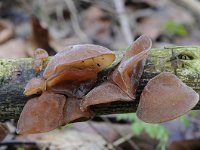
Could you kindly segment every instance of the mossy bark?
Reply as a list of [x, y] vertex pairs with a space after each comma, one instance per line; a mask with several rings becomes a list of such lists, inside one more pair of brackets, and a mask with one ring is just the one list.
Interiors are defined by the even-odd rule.
[[[99, 105], [92, 108], [98, 115], [102, 115], [116, 113], [122, 113], [135, 112], [138, 104], [140, 95], [144, 87], [149, 80], [161, 72], [170, 72], [176, 75], [184, 82], [189, 86], [199, 93], [200, 93], [200, 47], [167, 47], [169, 48], [156, 49], [152, 49], [146, 63], [144, 71], [139, 86], [137, 90], [137, 94], [136, 99], [132, 102], [125, 102], [115, 103], [111, 105], [103, 106]], [[22, 110], [23, 107], [27, 101], [31, 97], [26, 97], [23, 95], [24, 87], [29, 80], [35, 77], [42, 76], [42, 72], [36, 74], [32, 67], [32, 58], [23, 58], [21, 59], [0, 59], [0, 119], [17, 119]], [[119, 56], [115, 64], [110, 67], [99, 74], [98, 82], [102, 82], [110, 71], [113, 69], [120, 60], [122, 55]], [[200, 109], [200, 103], [194, 108], [196, 109]]]

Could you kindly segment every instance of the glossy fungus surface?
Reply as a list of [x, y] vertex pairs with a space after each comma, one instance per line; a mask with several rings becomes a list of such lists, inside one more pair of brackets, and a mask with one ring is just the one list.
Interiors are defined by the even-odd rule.
[[106, 48], [101, 46], [90, 44], [85, 44], [81, 45], [75, 45], [66, 47], [66, 48], [58, 53], [51, 59], [46, 68], [43, 75], [45, 79], [47, 79], [51, 76], [60, 72], [68, 68], [76, 68], [80, 69], [91, 68], [93, 71], [98, 72], [102, 70], [112, 63], [115, 59], [115, 55], [113, 52]]
[[140, 37], [129, 47], [129, 48], [126, 52], [121, 62], [118, 67], [113, 73], [111, 76], [111, 80], [117, 85], [132, 98], [134, 98], [136, 90], [137, 87], [142, 74], [145, 61], [152, 44], [151, 40], [146, 36], [144, 35]]
[[106, 82], [105, 82], [98, 86], [96, 87], [89, 92], [83, 99], [81, 105], [81, 109], [84, 110], [88, 109], [90, 106], [102, 104], [108, 104], [113, 102], [122, 101], [129, 101], [132, 99], [116, 85], [112, 83]]
[[190, 87], [189, 87], [174, 75], [170, 73], [163, 72], [151, 79], [147, 84], [142, 92], [138, 108], [136, 113], [139, 118], [144, 121], [150, 123], [159, 123], [171, 120], [176, 118], [184, 114], [190, 110], [198, 103], [199, 99], [199, 95]]
[[36, 133], [47, 132], [52, 130], [56, 128], [62, 124], [63, 114], [63, 110], [65, 103], [65, 96], [52, 93], [49, 93], [45, 92], [39, 97], [33, 98], [28, 101], [23, 109], [23, 110], [18, 121], [17, 128], [17, 133], [22, 134], [27, 134]]
[[35, 94], [40, 94], [44, 91], [46, 87], [45, 86], [45, 80], [42, 78], [34, 78], [32, 79], [26, 84], [24, 92], [24, 95], [29, 96]]

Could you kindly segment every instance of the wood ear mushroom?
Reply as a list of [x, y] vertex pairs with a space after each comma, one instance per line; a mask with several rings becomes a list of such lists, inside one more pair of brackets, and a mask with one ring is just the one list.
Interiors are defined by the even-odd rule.
[[48, 55], [49, 56], [47, 52], [44, 50], [39, 48], [34, 51], [34, 52], [33, 67], [36, 73], [40, 72], [47, 63], [48, 59]]
[[78, 122], [85, 121], [91, 119], [94, 115], [94, 114], [90, 109], [83, 111], [81, 111], [80, 106], [80, 104], [81, 100], [76, 98], [68, 98], [65, 105], [63, 115], [63, 124], [73, 123], [74, 122]]
[[[43, 74], [43, 78], [35, 78], [29, 81], [25, 88], [24, 94], [28, 96], [36, 94], [43, 94], [40, 96], [32, 99], [28, 101], [23, 110], [19, 119], [17, 128], [19, 133], [23, 134], [27, 133], [31, 133], [46, 132], [52, 130], [61, 125], [79, 120], [80, 121], [89, 119], [95, 115], [89, 110], [85, 110], [83, 113], [80, 109], [80, 100], [74, 97], [82, 97], [93, 85], [96, 81], [98, 71], [99, 72], [105, 68], [112, 63], [115, 59], [115, 54], [107, 48], [101, 46], [89, 44], [84, 45], [77, 45], [69, 46], [65, 49], [56, 54], [49, 62]], [[42, 64], [44, 51], [38, 50], [35, 57], [33, 65], [36, 71], [40, 70], [40, 67]], [[78, 91], [78, 90], [80, 86], [84, 86], [88, 90]], [[57, 103], [62, 103], [62, 105], [58, 106]], [[52, 109], [52, 112], [49, 111]], [[40, 116], [39, 114], [43, 114]], [[66, 100], [65, 95], [67, 98]]]
[[[40, 96], [30, 99], [25, 106], [19, 119], [17, 128], [19, 133], [23, 134], [45, 132], [52, 130], [61, 125], [78, 121], [84, 121], [92, 118], [95, 114], [91, 110], [91, 106], [98, 105], [111, 105], [116, 102], [120, 102], [133, 101], [135, 97], [137, 87], [143, 71], [144, 65], [152, 44], [151, 40], [147, 36], [143, 35], [134, 42], [128, 49], [124, 55], [121, 62], [109, 76], [107, 81], [95, 87], [98, 73], [115, 61], [115, 54], [108, 49], [100, 46], [89, 44], [68, 46], [53, 57], [47, 65], [41, 78], [34, 78], [29, 81], [25, 88], [24, 94], [28, 96], [36, 94], [41, 94]], [[142, 94], [137, 112], [138, 117], [145, 122], [156, 123], [167, 121], [175, 118], [190, 110], [198, 101], [199, 95], [180, 81], [176, 76], [169, 73], [162, 73], [149, 81]], [[38, 56], [39, 60], [44, 58]], [[41, 68], [39, 64], [37, 68]]]
[[46, 92], [39, 97], [33, 98], [29, 100], [23, 109], [23, 110], [18, 121], [17, 128], [17, 133], [22, 134], [27, 134], [36, 133], [47, 132], [52, 130], [56, 128], [62, 124], [63, 112], [64, 106], [66, 101], [65, 96], [57, 94]]
[[[101, 46], [90, 44], [84, 44], [82, 45], [75, 45], [66, 47], [66, 48], [55, 55], [49, 62], [43, 73], [43, 78], [46, 82], [39, 82], [44, 85], [40, 85], [38, 91], [37, 89], [33, 90], [37, 92], [34, 93], [34, 91], [28, 87], [34, 87], [30, 85], [36, 83], [33, 78], [30, 84], [26, 87], [26, 91], [31, 91], [33, 91], [28, 93], [27, 95], [25, 91], [25, 95], [29, 96], [35, 94], [39, 91], [46, 91], [47, 89], [51, 90], [52, 89], [59, 91], [58, 89], [61, 88], [60, 92], [61, 91], [63, 91], [63, 86], [60, 86], [59, 83], [63, 80], [66, 84], [65, 85], [73, 84], [79, 77], [79, 82], [76, 82], [76, 86], [73, 88], [77, 88], [80, 84], [81, 82], [86, 81], [96, 81], [97, 73], [99, 72], [111, 64], [115, 59], [115, 55], [113, 52], [106, 48]], [[65, 89], [69, 91], [71, 90], [71, 94], [73, 89]], [[59, 85], [57, 88], [55, 85]], [[65, 94], [67, 93], [62, 93]]]
[[148, 36], [143, 35], [134, 42], [128, 49], [123, 57], [121, 62], [111, 75], [107, 83], [104, 83], [97, 87], [91, 90], [84, 98], [81, 104], [81, 109], [84, 110], [89, 108], [90, 106], [102, 104], [108, 104], [113, 102], [122, 101], [130, 101], [134, 98], [137, 86], [138, 86], [139, 80], [142, 74], [145, 61], [152, 44], [151, 40], [147, 37]]
[[190, 87], [189, 87], [174, 75], [170, 73], [164, 72], [163, 72], [153, 78], [148, 82], [143, 91], [141, 95], [140, 102], [136, 113], [139, 118], [144, 121], [150, 123], [159, 123], [167, 121], [172, 120], [184, 114], [190, 110], [196, 105], [199, 100], [199, 95]]
[[113, 73], [111, 76], [111, 80], [117, 85], [126, 93], [132, 98], [134, 98], [137, 87], [142, 74], [145, 62], [152, 45], [152, 41], [147, 36], [143, 35], [137, 39], [128, 49], [125, 54], [121, 62], [118, 67]]

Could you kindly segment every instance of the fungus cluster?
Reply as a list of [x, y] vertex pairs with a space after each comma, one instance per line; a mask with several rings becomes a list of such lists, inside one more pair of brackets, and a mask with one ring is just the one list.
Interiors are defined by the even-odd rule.
[[[109, 77], [108, 81], [105, 82], [91, 90], [82, 100], [81, 107], [82, 110], [86, 110], [93, 105], [106, 104], [115, 102], [120, 101], [132, 101], [134, 98], [137, 86], [138, 86], [139, 80], [142, 74], [143, 69], [146, 57], [147, 57], [152, 44], [151, 40], [146, 36], [142, 36], [136, 40], [128, 49], [124, 55], [122, 60], [118, 66], [112, 73]], [[101, 94], [104, 93], [103, 95]]]
[[[54, 129], [61, 125], [67, 124], [76, 120], [85, 120], [89, 119], [94, 115], [90, 110], [80, 111], [80, 98], [94, 86], [98, 73], [105, 68], [111, 64], [115, 59], [115, 54], [107, 48], [100, 46], [89, 44], [85, 44], [83, 45], [77, 45], [69, 46], [65, 49], [56, 54], [49, 62], [43, 73], [43, 77], [39, 78], [34, 78], [30, 80], [27, 84], [25, 88], [24, 95], [29, 96], [39, 94], [41, 95], [36, 97], [29, 100], [23, 109], [23, 110], [18, 121], [17, 132], [21, 134], [34, 133], [46, 132]], [[35, 56], [33, 63], [33, 67], [37, 73], [40, 70], [47, 58], [47, 54], [40, 49], [36, 49]], [[80, 85], [85, 90], [79, 90]]]
[[[97, 74], [115, 61], [115, 54], [107, 48], [100, 46], [89, 44], [69, 46], [55, 55], [49, 62], [43, 73], [43, 77], [31, 79], [26, 85], [24, 93], [27, 96], [36, 95], [35, 97], [29, 100], [23, 109], [18, 122], [17, 128], [17, 132], [22, 134], [46, 132], [54, 129], [59, 126], [77, 121], [84, 121], [92, 118], [95, 114], [90, 108], [94, 105], [98, 105], [111, 104], [120, 101], [125, 102], [134, 100], [137, 87], [142, 74], [145, 62], [152, 44], [151, 40], [147, 36], [143, 35], [132, 44], [125, 53], [120, 63], [110, 75], [106, 81], [95, 87], [95, 83], [97, 78]], [[175, 76], [169, 73], [162, 73], [152, 79], [151, 79], [143, 90], [137, 112], [137, 116], [143, 121], [153, 123], [159, 123], [173, 119], [185, 113], [195, 106], [199, 99], [199, 95]], [[37, 50], [33, 64], [36, 72], [40, 71], [47, 58], [47, 54], [40, 49]]]

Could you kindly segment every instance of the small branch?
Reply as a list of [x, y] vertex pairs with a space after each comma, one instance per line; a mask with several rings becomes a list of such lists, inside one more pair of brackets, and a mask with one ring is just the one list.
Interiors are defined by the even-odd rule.
[[176, 3], [177, 3], [177, 4], [182, 6], [190, 11], [197, 17], [198, 21], [200, 21], [200, 2], [196, 0], [188, 0], [190, 1], [186, 0], [176, 0], [172, 2]]
[[71, 16], [72, 27], [74, 30], [74, 31], [78, 37], [82, 40], [80, 41], [86, 42], [90, 42], [90, 40], [86, 34], [82, 31], [79, 25], [78, 18], [77, 13], [78, 15], [78, 13], [75, 6], [73, 1], [71, 0], [65, 0], [65, 2], [70, 12]]
[[[135, 112], [138, 104], [140, 95], [144, 87], [149, 80], [161, 72], [170, 72], [177, 75], [181, 80], [189, 86], [193, 88], [196, 92], [200, 93], [200, 47], [173, 47], [169, 48], [157, 49], [152, 49], [148, 58], [139, 86], [137, 90], [136, 99], [131, 102], [121, 102], [115, 103], [111, 105], [105, 106], [96, 106], [92, 108], [97, 115], [103, 115], [117, 113], [122, 113]], [[29, 98], [23, 95], [24, 87], [29, 80], [35, 77], [42, 76], [42, 72], [38, 74], [35, 73], [31, 65], [32, 59], [28, 58], [24, 58], [20, 59], [0, 59], [0, 119], [17, 119], [22, 110], [23, 107]], [[114, 65], [100, 73], [98, 78], [98, 82], [101, 82], [109, 72], [116, 66]], [[188, 58], [192, 58], [192, 60], [182, 60], [180, 59], [183, 54], [188, 56]], [[200, 109], [200, 101], [195, 108], [196, 109]], [[118, 61], [121, 60], [119, 56]]]
[[124, 1], [122, 0], [113, 0], [114, 3], [116, 8], [117, 14], [119, 15], [119, 19], [122, 31], [126, 40], [127, 44], [130, 45], [134, 40], [133, 35], [130, 28], [128, 17], [127, 17], [124, 5]]

